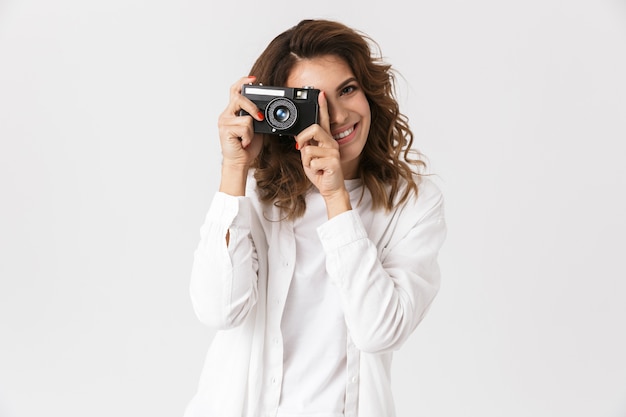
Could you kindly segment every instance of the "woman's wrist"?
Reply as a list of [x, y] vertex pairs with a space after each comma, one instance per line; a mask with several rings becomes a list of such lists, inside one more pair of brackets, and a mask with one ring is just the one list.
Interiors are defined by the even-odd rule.
[[325, 203], [326, 203], [328, 219], [330, 219], [342, 213], [347, 211], [352, 210], [352, 208], [348, 191], [345, 188], [324, 197]]
[[249, 168], [249, 166], [245, 164], [240, 164], [223, 161], [222, 166], [221, 179], [219, 191], [234, 196], [244, 196]]

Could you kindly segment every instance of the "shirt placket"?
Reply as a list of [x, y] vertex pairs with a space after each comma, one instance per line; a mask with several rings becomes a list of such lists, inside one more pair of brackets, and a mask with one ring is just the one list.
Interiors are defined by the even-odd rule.
[[272, 253], [268, 278], [268, 293], [265, 352], [266, 357], [264, 407], [267, 417], [274, 417], [279, 406], [283, 375], [283, 344], [281, 328], [281, 321], [287, 295], [295, 266], [295, 241], [292, 222], [276, 222], [273, 227], [285, 230], [273, 230], [279, 238], [277, 247], [269, 248]]

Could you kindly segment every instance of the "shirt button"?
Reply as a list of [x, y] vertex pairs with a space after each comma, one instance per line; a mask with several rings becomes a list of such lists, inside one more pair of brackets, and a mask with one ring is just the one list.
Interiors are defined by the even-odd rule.
[[357, 379], [357, 377], [355, 376], [351, 378], [351, 382], [354, 383], [356, 383]]
[[276, 378], [274, 378], [276, 377], [272, 378], [271, 382], [273, 383], [271, 384], [276, 384]]
[[279, 344], [279, 340], [276, 338], [274, 338], [273, 341], [275, 345], [278, 345]]

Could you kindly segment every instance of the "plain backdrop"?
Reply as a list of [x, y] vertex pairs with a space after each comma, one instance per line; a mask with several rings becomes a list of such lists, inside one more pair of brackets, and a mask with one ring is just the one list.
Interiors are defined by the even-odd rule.
[[0, 417], [171, 417], [180, 416], [194, 392], [212, 332], [196, 320], [188, 296], [189, 275], [200, 226], [219, 181], [220, 161], [216, 122], [227, 102], [229, 86], [248, 71], [256, 57], [273, 37], [304, 18], [323, 17], [339, 20], [372, 36], [399, 73], [398, 96], [416, 134], [416, 147], [424, 153], [445, 195], [449, 236], [441, 252], [442, 288], [429, 314], [407, 344], [395, 354], [393, 379], [399, 417], [626, 417], [626, 74], [626, 2], [614, 0], [343, 1], [289, 2], [169, 0], [111, 0], [92, 3], [80, 0], [3, 0], [0, 9]]

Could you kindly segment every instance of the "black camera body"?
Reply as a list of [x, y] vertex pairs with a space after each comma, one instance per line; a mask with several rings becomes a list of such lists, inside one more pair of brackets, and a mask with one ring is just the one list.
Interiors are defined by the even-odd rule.
[[[264, 114], [265, 118], [261, 121], [253, 120], [254, 132], [286, 136], [295, 136], [307, 127], [318, 122], [318, 115], [319, 111], [318, 98], [320, 91], [311, 87], [293, 88], [247, 84], [242, 86], [242, 95], [254, 102]], [[239, 115], [248, 115], [245, 111], [241, 110]]]

